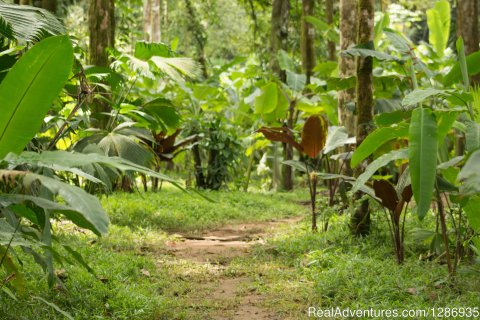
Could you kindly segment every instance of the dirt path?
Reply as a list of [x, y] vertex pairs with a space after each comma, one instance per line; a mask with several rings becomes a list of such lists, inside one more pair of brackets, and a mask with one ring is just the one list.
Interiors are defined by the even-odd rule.
[[214, 300], [217, 307], [211, 315], [212, 319], [258, 320], [269, 319], [278, 319], [275, 313], [262, 306], [263, 297], [250, 286], [253, 280], [245, 274], [225, 274], [224, 270], [228, 267], [233, 259], [249, 255], [253, 245], [264, 243], [266, 238], [274, 234], [276, 229], [283, 225], [296, 223], [302, 219], [300, 216], [291, 218], [275, 220], [275, 221], [230, 225], [205, 232], [199, 236], [181, 235], [175, 235], [176, 240], [167, 242], [167, 250], [177, 260], [184, 260], [205, 266], [209, 269], [217, 270], [217, 275], [214, 279], [210, 279], [202, 284], [209, 293], [209, 299]]

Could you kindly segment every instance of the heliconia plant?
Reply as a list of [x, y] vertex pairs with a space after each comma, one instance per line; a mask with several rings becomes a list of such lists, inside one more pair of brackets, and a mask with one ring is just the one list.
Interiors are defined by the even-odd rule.
[[[312, 160], [316, 160], [325, 146], [328, 130], [328, 125], [326, 120], [320, 115], [311, 115], [305, 122], [302, 132], [300, 142], [297, 141], [292, 131], [287, 127], [262, 127], [257, 131], [261, 133], [270, 141], [286, 143], [292, 146]], [[310, 170], [306, 160], [304, 164], [307, 177], [310, 194], [312, 221], [312, 231], [317, 231], [316, 195], [317, 193], [317, 183], [318, 179], [317, 172]], [[291, 165], [288, 162], [284, 164]]]

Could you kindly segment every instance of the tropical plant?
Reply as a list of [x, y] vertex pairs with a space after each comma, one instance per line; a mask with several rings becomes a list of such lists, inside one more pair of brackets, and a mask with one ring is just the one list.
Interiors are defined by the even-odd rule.
[[[317, 173], [320, 159], [316, 159], [323, 149], [324, 149], [327, 137], [328, 128], [326, 120], [321, 116], [317, 115], [313, 115], [306, 119], [302, 132], [301, 143], [297, 142], [292, 131], [287, 127], [261, 127], [258, 131], [271, 141], [280, 142], [290, 145], [306, 155], [312, 160], [313, 171], [307, 162], [304, 163], [304, 169], [307, 174], [307, 178], [310, 194], [310, 199], [312, 218], [312, 231], [317, 231], [317, 217], [316, 202], [318, 175]], [[298, 162], [286, 160], [284, 164], [294, 167], [298, 166]], [[302, 172], [304, 170], [300, 165]]]
[[61, 22], [54, 15], [48, 11], [43, 9], [31, 6], [22, 6], [3, 3], [5, 2], [0, 0], [0, 40], [6, 39], [18, 42], [37, 42], [49, 36], [56, 35], [65, 34], [65, 29]]

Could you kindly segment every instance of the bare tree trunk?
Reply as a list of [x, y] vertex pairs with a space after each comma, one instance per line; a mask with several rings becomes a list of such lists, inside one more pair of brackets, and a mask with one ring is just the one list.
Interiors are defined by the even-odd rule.
[[[356, 130], [357, 148], [373, 129], [373, 113], [374, 109], [373, 90], [373, 57], [357, 57], [357, 66], [356, 70], [357, 78], [356, 92], [357, 100], [357, 126]], [[374, 24], [375, 0], [359, 0], [358, 13], [359, 17], [357, 43], [373, 48], [374, 32]], [[369, 233], [370, 229], [370, 217], [368, 201], [364, 200], [356, 209], [351, 219], [352, 232], [356, 235], [365, 235]], [[363, 166], [359, 166], [355, 173], [356, 176], [360, 175], [363, 170]], [[358, 193], [357, 200], [362, 196]]]
[[465, 50], [465, 54], [468, 55], [474, 52], [479, 50], [479, 35], [478, 12], [478, 1], [474, 0], [457, 0], [457, 7], [456, 11], [457, 15], [456, 22], [456, 32], [458, 37], [462, 37], [464, 42]]
[[32, 1], [33, 0], [20, 0], [19, 3], [21, 5], [31, 5], [33, 4]]
[[278, 61], [277, 54], [279, 50], [283, 50], [287, 51], [288, 47], [288, 24], [290, 12], [290, 0], [274, 0], [272, 5], [271, 26], [270, 46], [272, 55], [271, 64], [272, 71], [277, 74], [282, 82], [286, 82], [286, 75], [285, 71], [281, 70]]
[[151, 42], [152, 36], [152, 0], [144, 0], [143, 3], [143, 16], [144, 20], [143, 22], [144, 40], [148, 42]]
[[196, 187], [202, 189], [206, 188], [206, 181], [205, 176], [203, 170], [202, 162], [200, 152], [199, 146], [195, 144], [192, 148], [192, 150], [194, 161], [195, 173], [196, 183]]
[[[326, 0], [325, 5], [326, 22], [330, 25], [334, 24], [333, 23], [334, 9], [334, 4], [333, 0]], [[336, 45], [334, 41], [329, 40], [327, 44], [327, 59], [330, 61], [335, 61], [336, 59]]]
[[153, 0], [152, 11], [152, 42], [157, 42], [155, 43], [161, 42], [161, 0]]
[[[89, 11], [88, 15], [89, 21], [89, 29], [90, 37], [89, 41], [90, 55], [90, 63], [93, 65], [105, 67], [109, 65], [108, 54], [106, 50], [108, 48], [113, 48], [115, 43], [114, 34], [115, 36], [115, 7], [114, 0], [90, 0]], [[95, 125], [98, 128], [105, 128], [107, 125], [109, 117], [103, 114], [102, 113], [111, 111], [111, 107], [103, 100], [96, 99], [93, 103], [92, 109], [92, 113], [98, 121]]]
[[[357, 0], [340, 0], [340, 50], [343, 51], [356, 44], [357, 28], [358, 21], [357, 12]], [[356, 119], [353, 110], [350, 106], [354, 105], [355, 101], [355, 89], [353, 88], [338, 92], [338, 112], [339, 124], [345, 127], [350, 137], [356, 135]], [[346, 57], [339, 54], [339, 77], [343, 79], [355, 76], [355, 59], [351, 57]], [[345, 163], [341, 165], [342, 173], [350, 176], [352, 173], [348, 160]], [[350, 146], [343, 149], [346, 152], [351, 151]]]
[[[277, 57], [278, 51], [282, 50], [287, 51], [288, 49], [288, 27], [290, 12], [290, 0], [274, 0], [272, 5], [271, 24], [270, 42], [271, 58], [271, 62], [270, 64], [272, 72], [277, 75], [280, 80], [285, 83], [286, 81], [286, 74], [285, 70], [281, 70]], [[291, 167], [286, 165], [282, 165], [282, 189], [287, 190], [293, 190], [293, 171]], [[283, 148], [283, 160], [293, 160], [293, 148], [287, 144], [282, 144]], [[293, 122], [294, 111], [290, 108], [288, 116], [288, 121], [287, 126], [290, 127]]]
[[90, 0], [89, 15], [90, 48], [90, 63], [99, 66], [108, 66], [109, 62], [108, 59], [108, 55], [106, 51], [107, 48], [114, 48], [115, 19], [114, 12], [115, 11], [114, 0]]
[[[340, 50], [343, 51], [356, 44], [357, 25], [358, 21], [357, 14], [357, 0], [340, 0]], [[356, 119], [352, 110], [347, 107], [355, 101], [355, 88], [344, 90], [339, 92], [338, 97], [338, 111], [339, 123], [345, 127], [350, 135], [356, 135]], [[355, 76], [355, 58], [340, 56], [339, 63], [339, 74], [340, 78], [346, 78]]]
[[302, 63], [303, 68], [307, 78], [307, 84], [309, 84], [316, 62], [315, 47], [315, 31], [312, 25], [305, 20], [306, 16], [313, 16], [314, 12], [314, 0], [302, 0], [302, 20], [301, 41]]

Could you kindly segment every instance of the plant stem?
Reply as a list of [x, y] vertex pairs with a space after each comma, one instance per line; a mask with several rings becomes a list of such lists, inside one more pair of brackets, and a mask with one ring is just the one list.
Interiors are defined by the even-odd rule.
[[448, 240], [447, 231], [445, 215], [443, 203], [437, 185], [436, 189], [437, 195], [437, 203], [438, 209], [437, 207], [438, 214], [440, 218], [440, 222], [441, 226], [442, 234], [443, 239], [445, 248], [445, 255], [446, 257], [449, 274], [451, 277], [454, 273], [454, 270], [452, 266], [450, 254], [449, 249], [449, 242]]
[[305, 165], [306, 169], [309, 188], [310, 193], [310, 197], [312, 213], [312, 231], [315, 232], [317, 231], [316, 216], [316, 180], [312, 182], [312, 179], [310, 171], [309, 171], [307, 162], [305, 160]]

